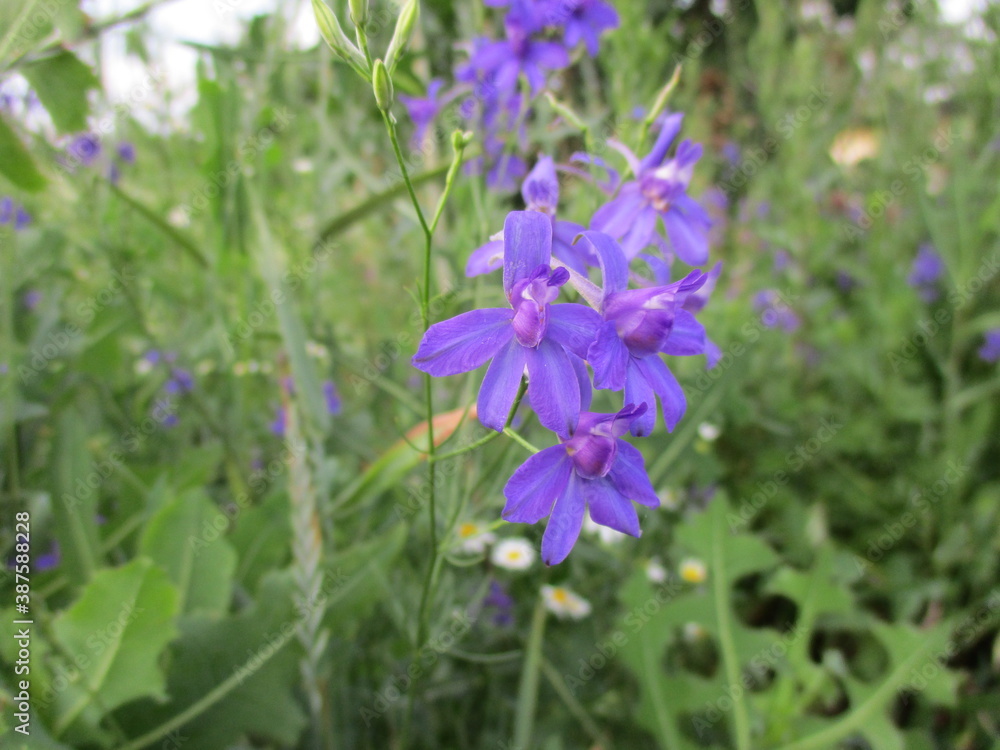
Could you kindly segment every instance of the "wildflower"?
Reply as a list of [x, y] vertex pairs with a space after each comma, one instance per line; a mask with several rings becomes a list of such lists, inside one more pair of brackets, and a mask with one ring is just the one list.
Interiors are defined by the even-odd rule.
[[269, 427], [270, 431], [275, 435], [279, 437], [284, 437], [286, 431], [287, 415], [285, 409], [279, 406], [275, 413], [275, 418]]
[[127, 164], [134, 164], [136, 157], [136, 153], [134, 145], [129, 142], [122, 142], [117, 145], [116, 151], [118, 158], [123, 162]]
[[22, 305], [29, 311], [33, 311], [36, 309], [42, 298], [42, 293], [37, 290], [33, 289], [25, 292], [22, 298]]
[[559, 586], [543, 585], [541, 591], [545, 606], [551, 612], [561, 619], [572, 619], [577, 620], [582, 619], [590, 614], [592, 609], [591, 604], [585, 599], [566, 587]]
[[15, 231], [20, 231], [27, 227], [31, 222], [31, 216], [24, 207], [15, 203], [12, 198], [6, 196], [0, 199], [0, 224], [5, 224], [12, 223]]
[[986, 332], [984, 336], [984, 344], [978, 351], [978, 355], [983, 361], [992, 363], [1000, 360], [1000, 328], [994, 328]]
[[[584, 243], [573, 244], [576, 237], [584, 231], [583, 227], [573, 222], [557, 220], [555, 216], [559, 200], [559, 184], [554, 162], [551, 157], [542, 155], [522, 184], [521, 192], [528, 211], [535, 211], [548, 215], [552, 223], [552, 254], [575, 271], [586, 275], [588, 265], [596, 265], [596, 258]], [[503, 259], [503, 240], [497, 237], [471, 253], [466, 268], [466, 276], [471, 277], [492, 271], [501, 267]]]
[[423, 142], [428, 128], [449, 101], [453, 98], [454, 94], [438, 97], [444, 82], [440, 79], [434, 79], [427, 85], [426, 97], [413, 97], [401, 94], [397, 97], [406, 109], [415, 127], [412, 141], [416, 146]]
[[914, 260], [907, 280], [909, 285], [918, 290], [919, 296], [926, 302], [932, 302], [938, 298], [939, 292], [937, 285], [945, 270], [945, 266], [941, 258], [929, 244], [923, 244], [919, 247], [917, 255]]
[[702, 560], [695, 558], [685, 558], [681, 563], [679, 567], [679, 574], [682, 580], [692, 584], [699, 584], [704, 582], [707, 577], [707, 568]]
[[181, 368], [172, 368], [171, 375], [164, 387], [167, 392], [171, 394], [177, 394], [190, 392], [194, 386], [194, 381], [190, 372]]
[[655, 584], [661, 584], [667, 582], [668, 574], [658, 557], [653, 557], [645, 563], [645, 572], [648, 580]]
[[525, 538], [515, 537], [502, 540], [494, 546], [490, 558], [492, 563], [499, 567], [510, 570], [526, 570], [532, 566], [536, 558], [535, 550]]
[[528, 373], [528, 394], [542, 424], [561, 436], [568, 436], [576, 424], [583, 397], [572, 356], [583, 358], [600, 319], [589, 307], [570, 303], [551, 305], [570, 276], [566, 270], [549, 268], [552, 240], [549, 218], [536, 212], [510, 212], [504, 225], [504, 289], [511, 307], [474, 310], [431, 326], [424, 336], [412, 361], [415, 367], [436, 377], [468, 372], [490, 361], [478, 398], [478, 415], [483, 425], [501, 432], [526, 368]]
[[686, 194], [694, 168], [702, 153], [702, 146], [686, 140], [679, 144], [673, 157], [666, 159], [668, 150], [682, 127], [683, 114], [678, 113], [663, 117], [659, 135], [650, 153], [640, 160], [624, 145], [615, 141], [608, 142], [625, 157], [635, 178], [622, 186], [617, 196], [598, 210], [592, 219], [591, 228], [619, 239], [628, 259], [634, 258], [640, 251], [659, 240], [656, 229], [658, 219], [663, 223], [673, 253], [686, 263], [693, 266], [704, 264], [708, 257], [708, 234], [712, 221], [704, 208]]
[[342, 405], [340, 396], [333, 381], [328, 380], [323, 383], [322, 388], [327, 411], [331, 415], [338, 415], [341, 411]]
[[587, 509], [596, 523], [635, 537], [640, 535], [638, 516], [631, 501], [655, 508], [660, 503], [646, 475], [641, 452], [620, 438], [635, 420], [640, 418], [646, 410], [645, 403], [636, 408], [630, 404], [616, 414], [580, 413], [577, 427], [569, 438], [534, 455], [515, 471], [504, 488], [506, 503], [502, 516], [505, 520], [521, 523], [535, 523], [550, 515], [542, 543], [542, 558], [549, 566], [565, 560], [577, 540]]
[[719, 427], [710, 423], [704, 422], [697, 427], [698, 435], [707, 442], [713, 442], [720, 436], [721, 432]]
[[100, 140], [96, 135], [87, 133], [75, 137], [71, 142], [67, 150], [72, 157], [84, 166], [89, 166], [94, 163], [100, 154], [101, 148]]
[[499, 581], [491, 581], [488, 594], [483, 600], [483, 607], [494, 611], [492, 618], [493, 624], [499, 627], [508, 627], [514, 624], [513, 610], [514, 606], [514, 600]]
[[777, 291], [769, 289], [758, 292], [755, 296], [753, 302], [754, 309], [761, 314], [761, 323], [768, 328], [779, 328], [787, 332], [797, 330], [800, 325], [800, 320], [793, 310], [787, 305]]
[[456, 78], [465, 81], [491, 81], [499, 95], [514, 93], [519, 76], [523, 74], [528, 82], [532, 95], [537, 95], [546, 83], [546, 71], [562, 69], [569, 65], [569, 58], [565, 46], [556, 42], [541, 40], [532, 36], [534, 22], [530, 21], [527, 15], [510, 13], [505, 20], [506, 39], [499, 41], [477, 40], [474, 44], [468, 65], [456, 73]]
[[601, 310], [604, 321], [588, 351], [587, 359], [594, 371], [594, 386], [600, 389], [623, 390], [626, 403], [648, 404], [652, 408], [632, 424], [632, 434], [638, 436], [652, 433], [656, 419], [656, 398], [659, 397], [667, 429], [672, 431], [686, 409], [686, 400], [680, 385], [658, 354], [690, 355], [705, 352], [704, 330], [691, 313], [681, 308], [688, 296], [705, 284], [706, 275], [697, 270], [673, 284], [636, 290], [627, 290], [628, 272], [627, 263], [620, 247], [609, 236], [596, 232], [586, 232], [583, 236], [598, 253], [604, 277], [604, 285]]
[[49, 551], [41, 554], [36, 557], [34, 561], [34, 569], [39, 572], [53, 569], [59, 565], [61, 558], [61, 553], [59, 545], [57, 541], [53, 541], [50, 546]]
[[479, 523], [467, 521], [459, 525], [456, 532], [460, 542], [457, 548], [461, 553], [480, 554], [484, 553], [487, 547], [496, 541], [496, 536], [483, 525]]
[[564, 16], [564, 43], [568, 49], [573, 49], [583, 41], [590, 57], [595, 57], [599, 49], [599, 37], [604, 32], [619, 27], [619, 17], [614, 8], [601, 0], [565, 0], [557, 4]]
[[657, 493], [661, 507], [668, 510], [673, 511], [680, 509], [681, 505], [680, 499], [677, 492], [672, 489], [668, 488]]

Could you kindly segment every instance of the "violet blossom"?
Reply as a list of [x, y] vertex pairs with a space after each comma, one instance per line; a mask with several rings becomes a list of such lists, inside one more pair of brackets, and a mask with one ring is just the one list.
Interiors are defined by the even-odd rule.
[[490, 361], [478, 398], [478, 417], [489, 428], [502, 432], [526, 368], [528, 375], [528, 395], [541, 423], [561, 436], [568, 436], [575, 426], [582, 402], [590, 393], [581, 393], [580, 367], [572, 357], [583, 358], [601, 320], [594, 310], [575, 303], [553, 304], [570, 275], [566, 268], [551, 269], [552, 228], [549, 218], [537, 212], [521, 211], [508, 214], [504, 227], [504, 264], [503, 287], [511, 307], [473, 310], [429, 327], [412, 359], [415, 367], [436, 377], [468, 372]]
[[506, 521], [533, 524], [550, 515], [542, 543], [542, 557], [547, 565], [558, 564], [566, 558], [577, 540], [587, 511], [596, 523], [635, 537], [640, 536], [639, 522], [633, 501], [649, 507], [658, 507], [659, 500], [646, 473], [643, 458], [639, 451], [620, 437], [647, 412], [647, 404], [628, 405], [616, 414], [581, 413], [576, 428], [556, 446], [544, 449], [531, 457], [514, 472], [504, 489], [506, 501], [502, 516]]
[[978, 351], [978, 355], [983, 361], [991, 363], [996, 362], [1000, 359], [1000, 328], [996, 328], [986, 331], [984, 337], [984, 342]]

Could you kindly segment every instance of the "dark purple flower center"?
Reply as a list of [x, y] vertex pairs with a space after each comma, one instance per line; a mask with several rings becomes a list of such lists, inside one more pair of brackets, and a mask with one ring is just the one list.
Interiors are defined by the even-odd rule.
[[515, 283], [512, 288], [510, 301], [515, 313], [512, 323], [516, 338], [522, 346], [536, 347], [544, 337], [547, 329], [548, 307], [559, 295], [559, 288], [569, 279], [569, 272], [564, 268], [552, 269], [547, 265], [539, 265], [530, 276]]
[[588, 430], [576, 432], [565, 444], [567, 452], [571, 459], [578, 475], [586, 479], [594, 479], [606, 476], [612, 467], [617, 456], [617, 446], [615, 437], [610, 433], [610, 422], [602, 422]]
[[618, 335], [624, 342], [631, 353], [640, 356], [649, 355], [661, 350], [671, 333], [675, 315], [675, 293], [661, 287], [644, 290], [632, 290], [612, 295], [605, 302], [604, 315], [606, 320], [614, 321]]

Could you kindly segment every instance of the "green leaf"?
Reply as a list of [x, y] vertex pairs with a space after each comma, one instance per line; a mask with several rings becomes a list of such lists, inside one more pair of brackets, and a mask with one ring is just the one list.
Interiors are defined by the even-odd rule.
[[17, 135], [0, 115], [0, 172], [13, 184], [29, 192], [37, 192], [43, 189], [47, 182], [44, 176], [40, 173], [31, 156]]
[[139, 549], [163, 568], [178, 589], [180, 600], [179, 609], [184, 615], [199, 611], [214, 615], [222, 615], [228, 610], [231, 597], [231, 582], [236, 563], [236, 553], [214, 523], [218, 520], [228, 523], [225, 517], [201, 491], [190, 491], [171, 501], [156, 513], [147, 525], [141, 539]]
[[[176, 590], [165, 574], [148, 559], [138, 558], [120, 568], [102, 571], [94, 576], [77, 601], [53, 622], [53, 633], [63, 652], [74, 657], [80, 673], [79, 681], [85, 692], [68, 704], [64, 703], [54, 729], [59, 736], [75, 722], [83, 710], [94, 705], [104, 714], [128, 702], [144, 697], [166, 698], [165, 681], [159, 663], [161, 652], [174, 636], [178, 599]], [[80, 655], [88, 657], [81, 663]]]
[[69, 133], [86, 129], [89, 106], [87, 95], [88, 90], [98, 88], [100, 84], [90, 68], [69, 51], [64, 50], [58, 53], [24, 65], [21, 70], [34, 90], [60, 132]]
[[121, 718], [126, 730], [135, 736], [172, 721], [182, 713], [193, 709], [195, 714], [175, 727], [176, 737], [184, 737], [184, 750], [214, 750], [235, 745], [243, 735], [250, 734], [280, 746], [294, 745], [305, 724], [305, 717], [294, 693], [299, 680], [297, 650], [293, 646], [297, 618], [291, 603], [292, 582], [288, 575], [274, 573], [264, 580], [255, 605], [235, 616], [213, 621], [200, 616], [189, 618], [181, 624], [182, 636], [172, 645], [168, 679], [169, 704], [147, 702]]
[[56, 531], [64, 561], [63, 568], [70, 579], [77, 583], [84, 583], [101, 564], [96, 521], [98, 496], [108, 471], [114, 470], [108, 464], [94, 465], [86, 446], [86, 429], [81, 415], [74, 409], [68, 409], [59, 415], [56, 425], [56, 435], [54, 451], [54, 492], [53, 509]]

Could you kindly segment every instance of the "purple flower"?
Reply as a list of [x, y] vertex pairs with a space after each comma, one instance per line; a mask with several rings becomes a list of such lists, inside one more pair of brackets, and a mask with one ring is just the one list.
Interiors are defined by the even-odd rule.
[[101, 149], [100, 141], [95, 134], [81, 134], [72, 140], [68, 148], [68, 153], [85, 166], [89, 166], [96, 160], [100, 153]]
[[628, 259], [632, 259], [641, 251], [658, 240], [657, 219], [663, 222], [673, 253], [690, 266], [704, 265], [708, 257], [708, 234], [712, 221], [704, 208], [686, 194], [695, 165], [702, 153], [702, 146], [687, 140], [680, 143], [673, 158], [666, 158], [669, 147], [681, 129], [683, 114], [677, 113], [664, 117], [658, 138], [649, 154], [640, 161], [624, 144], [608, 142], [625, 156], [636, 179], [624, 184], [616, 197], [599, 209], [592, 219], [591, 228], [607, 234], [620, 241]]
[[600, 0], [563, 0], [557, 4], [558, 12], [564, 14], [560, 24], [564, 26], [564, 42], [567, 48], [572, 49], [583, 41], [591, 58], [598, 54], [600, 35], [605, 31], [617, 28], [619, 24], [618, 14], [612, 6]]
[[286, 424], [287, 416], [284, 408], [279, 406], [276, 411], [274, 420], [269, 427], [271, 433], [279, 437], [284, 437], [286, 430]]
[[[625, 403], [647, 404], [652, 408], [634, 419], [631, 426], [633, 436], [651, 434], [656, 422], [655, 402], [659, 396], [666, 425], [671, 432], [687, 408], [682, 388], [661, 357], [660, 353], [685, 356], [705, 353], [705, 329], [684, 306], [690, 295], [704, 285], [709, 276], [699, 271], [692, 271], [687, 277], [667, 285], [628, 290], [628, 266], [623, 251], [610, 237], [598, 232], [587, 232], [582, 236], [592, 245], [600, 259], [604, 281], [601, 309], [603, 321], [595, 339], [589, 348], [587, 358], [593, 369], [595, 387], [601, 389], [624, 390]], [[692, 301], [692, 307], [699, 309], [703, 301]]]
[[423, 142], [427, 129], [436, 118], [451, 96], [439, 99], [438, 95], [443, 85], [443, 80], [435, 79], [428, 84], [426, 97], [412, 97], [401, 94], [397, 97], [406, 109], [415, 127], [412, 141], [418, 145]]
[[52, 569], [58, 566], [61, 559], [60, 549], [57, 541], [52, 541], [49, 552], [38, 555], [34, 561], [34, 568], [39, 572]]
[[333, 381], [328, 380], [324, 382], [322, 388], [327, 410], [330, 415], [336, 415], [340, 413], [342, 408], [341, 399], [339, 394]]
[[919, 296], [926, 302], [933, 302], [939, 295], [937, 284], [944, 273], [945, 267], [942, 259], [929, 244], [922, 244], [918, 249], [918, 253], [914, 260], [907, 280], [910, 286], [918, 290]]
[[120, 142], [117, 147], [117, 154], [119, 159], [125, 163], [132, 164], [135, 162], [136, 154], [134, 145], [129, 142]]
[[14, 200], [8, 196], [4, 196], [3, 198], [0, 198], [0, 224], [6, 224], [10, 222], [13, 217], [14, 211]]
[[483, 607], [494, 611], [491, 618], [494, 625], [501, 627], [508, 627], [514, 624], [513, 610], [515, 601], [498, 581], [491, 581], [488, 594], [483, 600]]
[[151, 349], [145, 353], [144, 358], [150, 365], [154, 365], [158, 364], [161, 360], [162, 355], [160, 351], [156, 349]]
[[800, 327], [800, 320], [796, 314], [777, 291], [772, 289], [759, 291], [755, 296], [753, 303], [754, 309], [761, 314], [761, 323], [768, 328], [779, 328], [787, 332], [792, 332]]
[[37, 290], [28, 290], [22, 297], [22, 304], [27, 310], [32, 311], [36, 309], [42, 298], [42, 293]]
[[564, 437], [574, 429], [583, 398], [579, 368], [572, 357], [584, 357], [601, 318], [589, 307], [570, 303], [552, 305], [570, 275], [565, 268], [551, 270], [552, 226], [548, 217], [533, 211], [518, 211], [508, 214], [504, 227], [504, 263], [503, 286], [511, 307], [474, 310], [431, 326], [424, 336], [412, 361], [415, 367], [436, 377], [468, 372], [490, 361], [478, 398], [478, 417], [485, 426], [501, 432], [526, 368], [528, 375], [528, 396], [543, 425]]
[[171, 372], [171, 377], [167, 381], [164, 387], [167, 392], [174, 395], [193, 391], [194, 383], [193, 377], [189, 371], [181, 368], [173, 368]]
[[996, 328], [990, 330], [985, 333], [983, 346], [978, 351], [979, 357], [984, 361], [992, 363], [1000, 360], [1000, 328]]
[[[596, 265], [596, 257], [582, 244], [573, 244], [576, 237], [585, 229], [576, 223], [555, 219], [559, 198], [559, 183], [552, 157], [541, 156], [522, 184], [521, 191], [527, 210], [540, 212], [549, 216], [552, 222], [552, 254], [575, 271], [586, 275], [588, 265]], [[466, 268], [466, 277], [472, 277], [501, 268], [504, 250], [502, 239], [493, 239], [471, 253]]]
[[569, 57], [565, 48], [561, 44], [534, 38], [532, 24], [519, 14], [508, 14], [505, 24], [506, 39], [501, 41], [475, 41], [468, 65], [461, 69], [455, 77], [464, 81], [489, 81], [500, 95], [516, 92], [518, 77], [523, 74], [528, 81], [532, 95], [537, 95], [546, 84], [546, 71], [563, 69], [569, 65]]
[[645, 403], [636, 407], [630, 404], [615, 414], [581, 413], [575, 430], [558, 445], [544, 449], [530, 458], [516, 470], [504, 488], [506, 503], [501, 517], [510, 522], [535, 523], [551, 514], [542, 541], [542, 557], [547, 565], [563, 562], [577, 540], [586, 511], [596, 523], [636, 537], [640, 535], [638, 516], [631, 501], [657, 508], [659, 500], [646, 474], [642, 454], [621, 438], [634, 422], [642, 417], [648, 408]]
[[15, 213], [14, 226], [15, 231], [20, 231], [30, 225], [32, 219], [29, 213], [25, 210], [23, 206], [18, 206]]
[[7, 224], [13, 222], [13, 227], [15, 231], [20, 231], [27, 227], [31, 222], [31, 217], [24, 207], [15, 203], [8, 195], [0, 199], [0, 224]]

